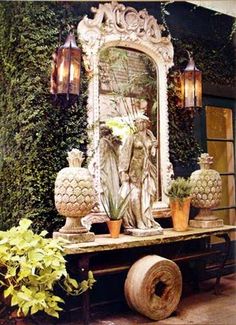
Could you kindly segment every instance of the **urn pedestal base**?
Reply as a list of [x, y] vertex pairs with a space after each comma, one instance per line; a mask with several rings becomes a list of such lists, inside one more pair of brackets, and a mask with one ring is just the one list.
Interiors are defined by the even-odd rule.
[[190, 220], [190, 226], [196, 228], [210, 228], [223, 227], [224, 225], [224, 223], [222, 219], [219, 219], [214, 215], [212, 210], [208, 208], [201, 208], [198, 214], [194, 219], [195, 220]]
[[217, 219], [215, 220], [190, 220], [189, 225], [190, 223], [190, 227], [197, 228], [212, 228], [223, 227], [224, 225], [223, 220], [221, 219]]
[[163, 230], [162, 228], [158, 228], [144, 229], [132, 228], [128, 228], [124, 230], [124, 232], [125, 234], [140, 237], [153, 236], [163, 234]]
[[69, 233], [53, 232], [53, 238], [57, 238], [55, 239], [61, 238], [65, 239], [69, 241], [71, 242], [69, 243], [78, 243], [87, 242], [91, 242], [95, 241], [95, 235], [93, 232], [79, 233], [74, 233], [76, 234]]

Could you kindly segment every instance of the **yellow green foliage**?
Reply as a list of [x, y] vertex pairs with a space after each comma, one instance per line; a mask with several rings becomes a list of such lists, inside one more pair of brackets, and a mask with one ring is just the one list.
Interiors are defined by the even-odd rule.
[[54, 294], [53, 290], [55, 285], [59, 283], [69, 294], [80, 294], [92, 286], [95, 281], [91, 272], [89, 273], [88, 278], [80, 283], [70, 277], [66, 269], [66, 261], [63, 255], [63, 249], [64, 241], [57, 239], [45, 238], [47, 231], [42, 231], [39, 235], [34, 233], [30, 228], [31, 221], [27, 219], [22, 219], [18, 227], [14, 227], [7, 231], [0, 231], [0, 289], [3, 293], [5, 298], [9, 297], [11, 300], [11, 306], [18, 306], [18, 313], [22, 312], [25, 315], [37, 313], [39, 311], [43, 311], [54, 317], [59, 317], [59, 313], [62, 309], [60, 303], [64, 302], [62, 298]]

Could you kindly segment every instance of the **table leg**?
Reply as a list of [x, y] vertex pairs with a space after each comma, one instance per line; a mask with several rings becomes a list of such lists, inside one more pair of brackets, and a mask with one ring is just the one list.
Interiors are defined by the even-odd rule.
[[[89, 289], [82, 294], [82, 314], [83, 324], [85, 325], [89, 325], [90, 311], [90, 294]], [[81, 280], [83, 280], [87, 279], [88, 275], [89, 267], [89, 256], [84, 255], [84, 256], [79, 257], [78, 264], [79, 270], [79, 274], [81, 278]]]
[[225, 239], [225, 245], [224, 249], [223, 256], [221, 263], [219, 267], [218, 273], [216, 278], [215, 287], [215, 294], [219, 294], [220, 293], [219, 289], [221, 276], [222, 276], [225, 264], [228, 258], [230, 250], [230, 243], [231, 243], [229, 235], [226, 232], [225, 234], [217, 235], [216, 236], [216, 237]]

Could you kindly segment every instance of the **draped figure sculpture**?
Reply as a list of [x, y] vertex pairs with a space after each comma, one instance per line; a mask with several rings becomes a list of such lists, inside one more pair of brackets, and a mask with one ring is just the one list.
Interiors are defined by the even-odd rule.
[[132, 229], [136, 228], [144, 230], [155, 228], [161, 232], [162, 230], [161, 226], [155, 221], [152, 215], [152, 205], [157, 198], [157, 170], [152, 161], [156, 155], [157, 147], [157, 141], [154, 135], [148, 128], [149, 118], [143, 115], [135, 119], [134, 123], [136, 130], [133, 134], [128, 137], [121, 149], [119, 165], [119, 171], [122, 185], [121, 188], [121, 195], [124, 196], [128, 192], [130, 192], [130, 202], [126, 214], [123, 219], [124, 229]]
[[120, 186], [119, 183], [118, 162], [119, 153], [119, 147], [121, 143], [120, 139], [112, 134], [112, 129], [105, 125], [100, 126], [100, 135], [101, 135], [99, 148], [100, 154], [101, 182], [102, 191], [101, 196], [105, 195], [107, 197], [108, 191], [112, 194], [115, 199], [118, 194]]

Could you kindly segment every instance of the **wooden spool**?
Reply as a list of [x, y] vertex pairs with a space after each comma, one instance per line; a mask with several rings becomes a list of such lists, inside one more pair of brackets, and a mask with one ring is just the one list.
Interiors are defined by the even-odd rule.
[[132, 265], [128, 273], [125, 283], [125, 294], [126, 300], [129, 306], [137, 311], [153, 320], [159, 320], [167, 318], [176, 308], [180, 299], [182, 291], [182, 276], [179, 267], [172, 261], [156, 255], [149, 255], [140, 259]]

